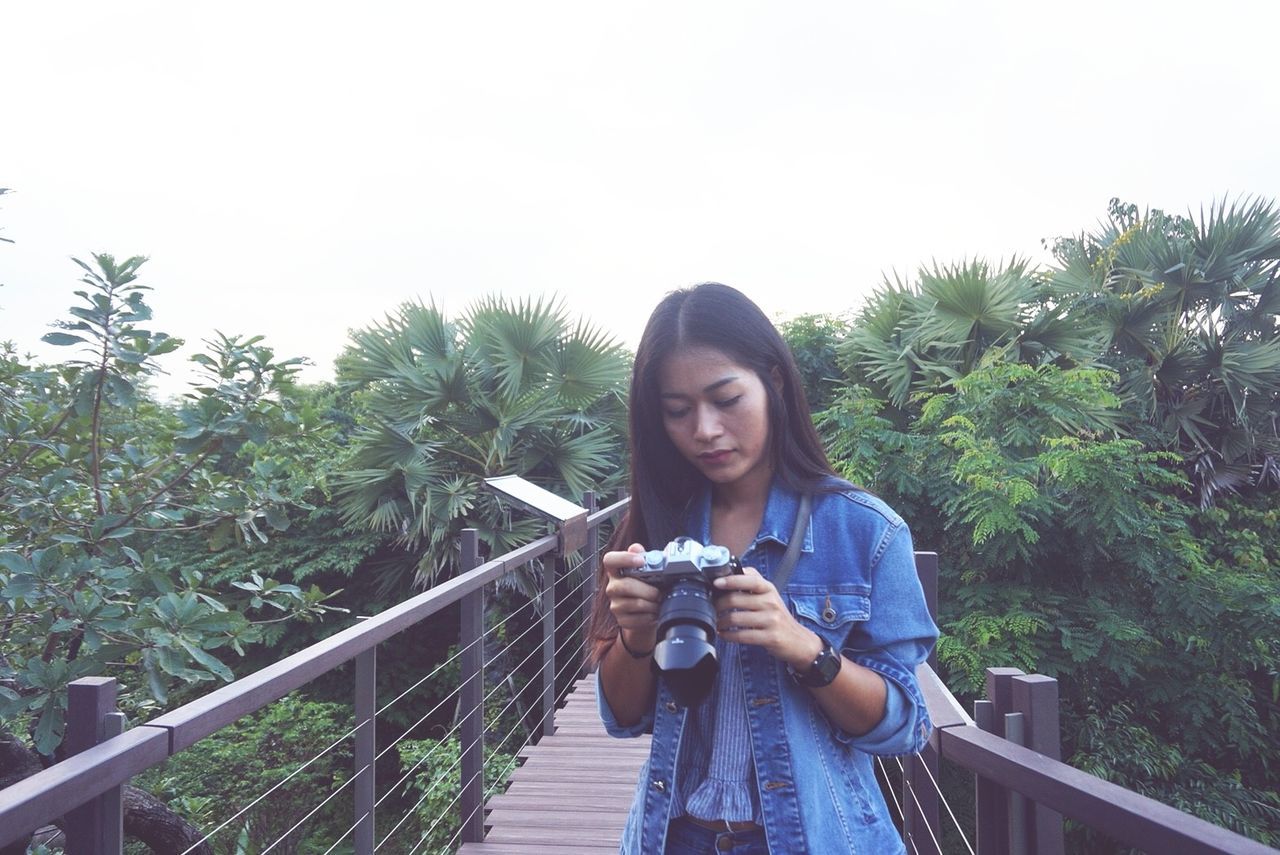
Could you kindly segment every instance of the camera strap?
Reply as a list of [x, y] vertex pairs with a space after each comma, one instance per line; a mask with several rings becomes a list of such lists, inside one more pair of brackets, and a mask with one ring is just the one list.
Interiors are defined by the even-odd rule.
[[812, 496], [805, 492], [801, 497], [792, 534], [785, 553], [777, 570], [773, 575], [771, 580], [775, 587], [780, 593], [784, 591], [787, 581], [799, 558], [812, 509]]

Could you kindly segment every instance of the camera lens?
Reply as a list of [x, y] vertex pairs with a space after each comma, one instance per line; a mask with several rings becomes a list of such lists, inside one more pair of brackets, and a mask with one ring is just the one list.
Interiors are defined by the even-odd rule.
[[709, 693], [718, 667], [714, 643], [716, 618], [709, 585], [702, 578], [679, 580], [669, 590], [660, 607], [658, 641], [654, 651], [654, 664], [667, 680], [674, 699], [683, 706], [691, 706], [701, 702]]

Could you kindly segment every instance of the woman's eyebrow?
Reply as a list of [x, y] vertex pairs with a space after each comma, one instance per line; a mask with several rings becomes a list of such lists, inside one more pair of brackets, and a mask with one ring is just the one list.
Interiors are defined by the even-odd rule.
[[[706, 387], [702, 390], [704, 394], [708, 394], [726, 385], [739, 379], [738, 375], [732, 375], [716, 381]], [[668, 399], [682, 399], [688, 397], [680, 393], [668, 392], [661, 392], [659, 398]]]

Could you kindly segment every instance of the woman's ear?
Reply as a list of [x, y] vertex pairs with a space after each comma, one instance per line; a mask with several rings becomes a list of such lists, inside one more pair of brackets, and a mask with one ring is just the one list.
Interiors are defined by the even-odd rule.
[[770, 378], [775, 389], [780, 395], [784, 392], [785, 387], [782, 373], [777, 365], [771, 367]]

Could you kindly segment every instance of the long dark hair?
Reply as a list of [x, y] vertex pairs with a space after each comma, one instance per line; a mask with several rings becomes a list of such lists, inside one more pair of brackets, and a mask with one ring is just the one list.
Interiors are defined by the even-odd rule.
[[[707, 484], [705, 477], [677, 451], [665, 431], [660, 400], [660, 373], [663, 359], [681, 348], [704, 347], [720, 351], [732, 361], [755, 372], [766, 389], [771, 461], [775, 478], [798, 492], [822, 492], [849, 486], [836, 479], [811, 418], [800, 375], [791, 352], [782, 336], [760, 309], [740, 291], [719, 283], [710, 282], [668, 293], [651, 314], [640, 341], [633, 367], [629, 403], [631, 470], [631, 502], [607, 549], [620, 550], [635, 542], [658, 549], [680, 533], [684, 514], [695, 495]], [[598, 662], [618, 632], [602, 590], [607, 578], [602, 567], [591, 621], [588, 628], [589, 656]]]

